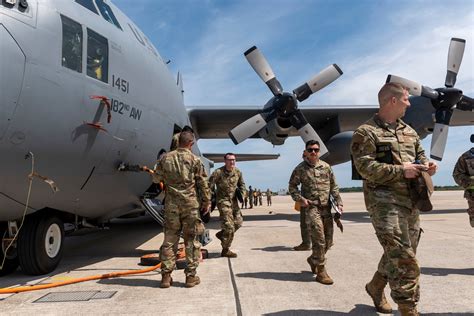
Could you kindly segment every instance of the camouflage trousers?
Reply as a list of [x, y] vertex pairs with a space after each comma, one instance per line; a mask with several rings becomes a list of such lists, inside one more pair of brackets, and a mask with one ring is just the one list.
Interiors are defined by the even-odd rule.
[[220, 213], [221, 224], [222, 238], [221, 242], [222, 248], [230, 248], [236, 231], [242, 226], [243, 222], [243, 218], [240, 210], [236, 202], [234, 203], [228, 202], [218, 203], [219, 214]]
[[196, 238], [204, 232], [204, 226], [199, 216], [198, 208], [186, 208], [167, 202], [165, 210], [164, 240], [160, 250], [160, 259], [162, 264], [161, 269], [162, 273], [170, 273], [175, 269], [178, 246], [181, 232], [183, 233], [185, 248], [187, 266], [185, 270], [186, 276], [194, 276], [199, 263], [201, 243]]
[[271, 206], [272, 204], [271, 196], [267, 196], [267, 206]]
[[367, 207], [378, 239], [383, 248], [384, 252], [378, 266], [378, 272], [384, 276], [388, 280], [391, 290], [391, 295], [394, 301], [398, 304], [416, 305], [419, 299], [420, 293], [419, 281], [420, 271], [419, 265], [416, 257], [416, 253], [421, 231], [419, 217], [419, 211], [390, 203], [377, 201], [376, 203]]
[[467, 197], [468, 206], [468, 210], [467, 211], [470, 219], [470, 223], [471, 227], [474, 227], [474, 193], [471, 193], [470, 196]]
[[326, 253], [333, 244], [333, 221], [330, 207], [320, 207], [312, 206], [305, 209], [306, 215], [305, 220], [310, 229], [312, 246], [312, 253], [309, 259], [316, 265], [326, 265]]
[[301, 207], [300, 212], [300, 229], [302, 241], [302, 244], [310, 246], [311, 244], [311, 231], [309, 222], [306, 221], [307, 213], [308, 209], [303, 207]]

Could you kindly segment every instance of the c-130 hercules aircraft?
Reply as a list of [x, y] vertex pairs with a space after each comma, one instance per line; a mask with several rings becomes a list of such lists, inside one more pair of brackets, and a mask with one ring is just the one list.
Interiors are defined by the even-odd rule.
[[[191, 125], [200, 139], [227, 138], [229, 133], [234, 142], [238, 143], [249, 137], [260, 138], [279, 146], [290, 136], [321, 139], [329, 151], [324, 159], [332, 165], [350, 160], [349, 146], [353, 131], [376, 111], [379, 106], [333, 106], [298, 108], [297, 104], [339, 77], [343, 72], [335, 65], [330, 66], [291, 93], [284, 92], [266, 60], [255, 46], [244, 53], [251, 65], [272, 91], [273, 97], [262, 107], [202, 107], [188, 108], [184, 107], [182, 79], [173, 76], [155, 48], [134, 23], [108, 0], [3, 0], [0, 5], [0, 230], [3, 254], [9, 245], [1, 275], [10, 272], [19, 266], [26, 274], [43, 274], [53, 271], [60, 262], [64, 240], [64, 224], [77, 229], [92, 225], [100, 225], [113, 218], [126, 215], [146, 207], [153, 213], [153, 207], [142, 202], [155, 192], [147, 192], [152, 179], [142, 174], [116, 170], [121, 163], [153, 166], [159, 153], [168, 150], [173, 133], [186, 125]], [[435, 122], [456, 126], [473, 124], [472, 101], [454, 88], [432, 90], [424, 87], [420, 97], [413, 97], [405, 118], [423, 138], [431, 132]], [[455, 66], [448, 71], [450, 83], [457, 72], [462, 56], [457, 45]], [[196, 144], [193, 149], [208, 169], [214, 164], [207, 158], [216, 156], [202, 154]], [[244, 160], [271, 158], [263, 155], [243, 156]], [[30, 192], [30, 173], [36, 180]], [[408, 84], [413, 91], [421, 85]], [[40, 178], [52, 187], [36, 181]]]

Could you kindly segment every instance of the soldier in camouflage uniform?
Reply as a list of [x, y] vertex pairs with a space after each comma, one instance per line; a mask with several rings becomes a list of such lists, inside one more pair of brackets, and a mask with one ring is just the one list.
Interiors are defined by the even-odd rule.
[[[474, 227], [474, 146], [471, 149], [461, 155], [458, 160], [454, 168], [453, 173], [453, 177], [456, 183], [465, 189], [464, 196], [468, 202], [468, 213], [471, 227]], [[474, 142], [474, 133], [471, 137], [471, 142]]]
[[244, 197], [246, 194], [246, 187], [240, 170], [235, 167], [236, 158], [233, 153], [227, 153], [224, 157], [225, 165], [222, 167], [215, 170], [212, 174], [209, 180], [211, 190], [216, 190], [217, 198], [217, 206], [219, 210], [221, 221], [221, 230], [216, 235], [217, 238], [221, 240], [222, 249], [221, 256], [233, 258], [237, 257], [237, 254], [231, 251], [230, 248], [236, 231], [242, 226], [243, 220], [237, 199], [236, 194], [238, 188]]
[[170, 148], [170, 152], [176, 150], [179, 146], [179, 141], [180, 133], [184, 131], [194, 133], [193, 129], [189, 126], [188, 125], [184, 126], [182, 130], [177, 132], [173, 135], [171, 144]]
[[272, 204], [272, 194], [273, 194], [271, 190], [268, 187], [266, 193], [267, 202], [267, 206], [271, 206]]
[[261, 190], [259, 189], [257, 194], [259, 205], [262, 206], [263, 204], [263, 196]]
[[249, 209], [252, 209], [253, 207], [253, 196], [254, 190], [251, 185], [250, 187], [249, 185], [249, 189], [247, 197], [248, 197], [249, 203]]
[[[313, 273], [317, 274], [316, 281], [327, 285], [333, 284], [333, 280], [328, 275], [325, 268], [326, 260], [326, 253], [333, 244], [333, 221], [329, 199], [330, 193], [335, 199], [342, 212], [342, 202], [332, 169], [326, 162], [319, 160], [319, 142], [311, 140], [306, 143], [307, 158], [294, 169], [289, 182], [289, 191], [293, 199], [301, 204], [301, 208], [305, 210], [307, 216], [306, 221], [310, 224], [312, 244], [312, 254], [307, 259]], [[297, 188], [301, 183], [301, 191]]]
[[410, 105], [408, 91], [402, 85], [394, 83], [387, 83], [381, 89], [378, 95], [380, 107], [379, 112], [356, 130], [353, 136], [351, 147], [351, 152], [356, 169], [364, 180], [363, 184], [365, 203], [378, 239], [383, 248], [384, 252], [373, 278], [366, 286], [366, 291], [372, 298], [377, 311], [383, 313], [391, 313], [392, 309], [385, 298], [383, 290], [388, 279], [391, 290], [391, 296], [397, 304], [402, 315], [418, 315], [416, 305], [419, 299], [419, 280], [420, 270], [416, 256], [416, 251], [420, 235], [419, 211], [415, 207], [410, 195], [410, 181], [420, 176], [421, 170], [426, 171], [432, 176], [437, 170], [436, 162], [428, 162], [416, 131], [399, 119], [404, 115], [406, 108]]
[[195, 238], [204, 232], [204, 226], [199, 216], [199, 203], [198, 196], [201, 197], [202, 207], [205, 213], [209, 211], [210, 203], [210, 191], [208, 187], [206, 173], [200, 159], [191, 152], [191, 148], [194, 142], [194, 135], [190, 132], [180, 132], [179, 148], [163, 156], [158, 163], [152, 180], [156, 183], [164, 181], [167, 194], [165, 202], [165, 215], [164, 240], [160, 252], [162, 280], [160, 287], [167, 288], [172, 285], [171, 273], [175, 267], [177, 246], [182, 231], [184, 239], [187, 266], [185, 270], [186, 278], [186, 287], [192, 287], [200, 283], [200, 278], [195, 274], [199, 263], [201, 243]]

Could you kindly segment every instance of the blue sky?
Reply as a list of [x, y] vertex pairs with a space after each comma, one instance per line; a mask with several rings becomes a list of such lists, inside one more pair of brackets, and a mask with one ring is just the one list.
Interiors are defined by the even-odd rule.
[[[451, 36], [466, 39], [467, 43], [456, 86], [469, 96], [474, 97], [474, 4], [472, 0], [414, 1], [278, 0], [226, 1], [200, 0], [114, 0], [114, 4], [133, 20], [151, 40], [165, 60], [171, 59], [170, 70], [174, 73], [181, 72], [184, 78], [185, 102], [187, 106], [210, 105], [264, 105], [271, 96], [270, 91], [249, 66], [243, 55], [244, 51], [255, 44], [263, 52], [286, 91], [291, 91], [330, 64], [337, 63], [345, 74], [331, 85], [312, 96], [301, 105], [358, 105], [377, 104], [377, 93], [389, 73], [405, 77], [434, 88], [443, 86], [446, 72], [447, 53]], [[281, 153], [280, 160], [238, 163], [247, 184], [264, 189], [269, 187], [275, 190], [286, 187], [291, 171], [300, 161], [303, 144], [299, 138], [290, 138], [283, 146], [275, 147], [262, 140], [248, 140], [235, 147], [230, 140], [199, 140], [202, 152]], [[451, 174], [458, 156], [471, 147], [468, 136], [474, 132], [474, 126], [450, 129], [445, 157], [440, 164], [440, 170], [434, 179], [436, 185], [454, 185]], [[340, 187], [360, 186], [361, 182], [350, 180], [350, 163], [333, 167]], [[422, 142], [428, 153], [431, 135]]]

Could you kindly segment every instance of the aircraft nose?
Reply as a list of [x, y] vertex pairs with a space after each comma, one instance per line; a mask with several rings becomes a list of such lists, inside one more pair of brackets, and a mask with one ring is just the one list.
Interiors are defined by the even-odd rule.
[[17, 105], [22, 86], [25, 67], [25, 56], [10, 32], [6, 29], [4, 25], [0, 24], [0, 140], [4, 137], [6, 131], [12, 120], [14, 111]]

